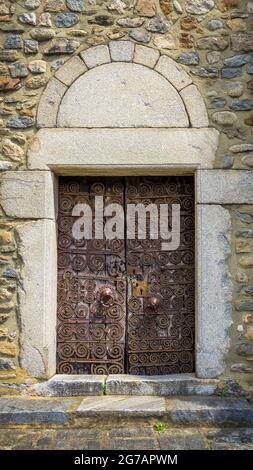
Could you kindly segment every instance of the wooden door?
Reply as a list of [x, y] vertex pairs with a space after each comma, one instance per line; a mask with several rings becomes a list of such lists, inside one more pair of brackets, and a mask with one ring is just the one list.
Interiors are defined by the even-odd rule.
[[[58, 244], [58, 300], [57, 333], [57, 373], [78, 374], [118, 374], [159, 375], [192, 372], [194, 368], [194, 193], [193, 177], [131, 177], [125, 178], [107, 177], [61, 177], [59, 187]], [[171, 226], [171, 204], [180, 204], [180, 245], [175, 251], [162, 251], [160, 238], [152, 240], [148, 238], [149, 216], [147, 211], [147, 239], [127, 239], [127, 216], [128, 204], [155, 205], [159, 211], [160, 204], [169, 204], [169, 226]], [[105, 238], [94, 239], [95, 229], [103, 233], [106, 224], [110, 217], [103, 214], [95, 218], [95, 204], [96, 196], [100, 197], [105, 208], [111, 204], [119, 204], [125, 216], [123, 223], [124, 238], [109, 239]], [[73, 224], [86, 214], [74, 210], [84, 204], [88, 205], [92, 212], [92, 238], [87, 240], [84, 236], [78, 239], [73, 236]], [[135, 221], [137, 233], [138, 217]]]

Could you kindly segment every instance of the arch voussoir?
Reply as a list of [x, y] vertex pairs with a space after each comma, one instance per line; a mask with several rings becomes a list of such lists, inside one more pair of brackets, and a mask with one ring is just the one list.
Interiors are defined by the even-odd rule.
[[155, 66], [160, 56], [160, 54], [158, 50], [153, 48], [141, 45], [140, 46], [139, 44], [135, 46], [135, 51], [133, 61], [135, 63], [143, 65], [153, 69]]
[[81, 58], [77, 56], [74, 56], [67, 60], [63, 66], [59, 68], [59, 70], [55, 73], [55, 77], [68, 87], [72, 85], [72, 84], [79, 76], [83, 74], [88, 70], [87, 67], [84, 62]]
[[110, 41], [109, 46], [110, 53], [112, 62], [113, 61], [120, 62], [132, 62], [133, 60], [135, 45], [133, 42], [129, 41]]
[[56, 78], [53, 77], [48, 83], [46, 88], [44, 91], [40, 100], [37, 112], [37, 128], [43, 128], [45, 127], [50, 128], [57, 127], [56, 123], [59, 106], [63, 96], [67, 90], [69, 88]]
[[208, 127], [208, 114], [205, 105], [204, 101], [196, 85], [192, 84], [181, 90], [180, 95], [182, 98], [185, 105], [188, 116], [190, 121], [191, 127], [200, 128]]
[[155, 70], [161, 74], [179, 91], [180, 91], [184, 88], [192, 83], [192, 79], [175, 61], [166, 55], [162, 55], [155, 66]]
[[85, 63], [88, 68], [89, 69], [111, 62], [111, 59], [108, 46], [106, 45], [100, 45], [87, 49], [80, 53], [80, 55], [82, 59]]

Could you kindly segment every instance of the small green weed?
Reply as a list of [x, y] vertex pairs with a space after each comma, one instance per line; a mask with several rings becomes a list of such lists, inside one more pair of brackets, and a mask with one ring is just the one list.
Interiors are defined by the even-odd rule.
[[161, 433], [165, 432], [167, 427], [165, 423], [159, 421], [155, 423], [154, 428], [157, 432]]
[[102, 391], [103, 395], [107, 395], [107, 385], [105, 381], [101, 386], [102, 387]]

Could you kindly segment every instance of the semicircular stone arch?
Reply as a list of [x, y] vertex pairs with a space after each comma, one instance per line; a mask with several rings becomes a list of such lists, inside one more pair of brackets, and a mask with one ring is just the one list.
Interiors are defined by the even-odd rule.
[[168, 128], [208, 128], [208, 116], [203, 99], [196, 86], [192, 82], [191, 78], [180, 65], [166, 55], [162, 55], [156, 50], [145, 46], [137, 45], [129, 41], [112, 41], [107, 45], [103, 45], [92, 47], [71, 58], [60, 68], [49, 82], [43, 93], [38, 107], [37, 118], [37, 128], [44, 128], [131, 128], [142, 127], [157, 128], [161, 127]]
[[57, 120], [57, 127], [189, 127], [189, 122], [183, 101], [172, 85], [162, 76], [142, 65], [129, 63], [116, 62], [102, 65], [91, 70], [77, 79], [65, 94], [60, 104]]

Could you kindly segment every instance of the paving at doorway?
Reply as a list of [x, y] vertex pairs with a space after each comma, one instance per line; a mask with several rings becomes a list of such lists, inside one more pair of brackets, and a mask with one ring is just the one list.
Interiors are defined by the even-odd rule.
[[49, 380], [31, 387], [21, 396], [7, 396], [0, 398], [0, 449], [62, 449], [87, 450], [106, 449], [129, 450], [231, 449], [253, 449], [253, 406], [244, 398], [221, 398], [214, 395], [218, 380], [203, 380], [190, 375], [182, 377], [175, 376], [151, 377], [113, 376], [106, 377], [94, 376], [56, 376]]
[[56, 397], [52, 398], [26, 396], [28, 397], [0, 397], [0, 449], [69, 449], [82, 450], [91, 449], [145, 450], [208, 449], [253, 449], [253, 407], [244, 399], [209, 397], [204, 396], [194, 397], [174, 397], [169, 398], [149, 396], [100, 396], [78, 397]]

